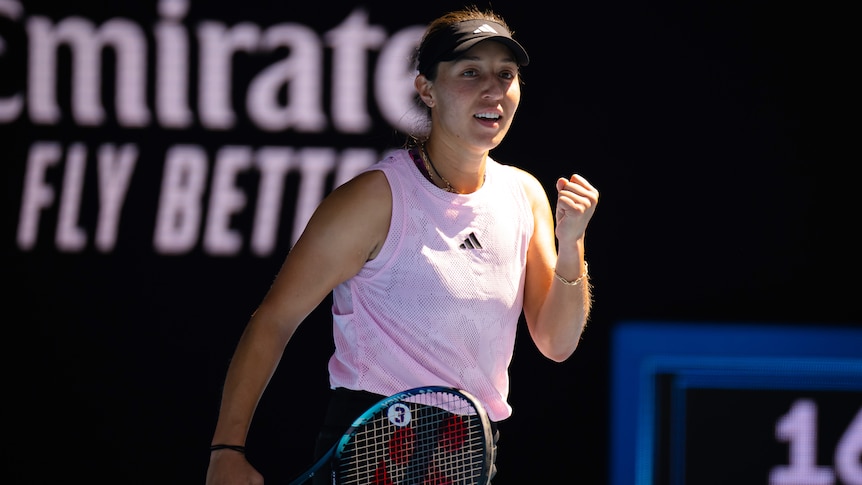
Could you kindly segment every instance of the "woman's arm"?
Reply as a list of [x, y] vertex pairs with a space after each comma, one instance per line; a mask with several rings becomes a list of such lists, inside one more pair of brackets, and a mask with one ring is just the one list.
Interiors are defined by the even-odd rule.
[[[318, 207], [301, 236], [286, 258], [271, 287], [250, 319], [240, 339], [227, 371], [218, 418], [212, 444], [243, 445], [256, 407], [283, 354], [285, 347], [299, 325], [337, 285], [356, 274], [366, 261], [375, 257], [387, 235], [391, 216], [391, 192], [384, 174], [377, 170], [361, 175], [333, 191]], [[207, 481], [210, 485], [232, 482], [221, 478], [231, 475], [238, 477], [257, 473], [243, 460], [236, 460], [237, 453], [232, 450], [213, 451]]]
[[528, 250], [524, 313], [530, 334], [538, 349], [548, 358], [558, 362], [566, 360], [576, 349], [589, 317], [592, 299], [584, 254], [584, 245], [586, 228], [598, 201], [598, 191], [583, 177], [574, 174], [569, 180], [562, 178], [557, 180], [556, 187], [558, 194], [555, 214], [552, 215], [550, 204], [544, 190], [536, 179], [525, 172], [524, 186], [532, 205], [535, 223], [535, 230]]

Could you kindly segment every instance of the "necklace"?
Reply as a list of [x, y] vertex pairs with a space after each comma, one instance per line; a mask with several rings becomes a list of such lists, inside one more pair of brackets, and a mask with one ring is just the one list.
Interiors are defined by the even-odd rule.
[[439, 173], [431, 160], [430, 156], [427, 152], [425, 144], [423, 143], [420, 150], [423, 160], [426, 164], [430, 174], [432, 170], [440, 180], [446, 184], [445, 191], [452, 193], [458, 193], [447, 179], [446, 179]]

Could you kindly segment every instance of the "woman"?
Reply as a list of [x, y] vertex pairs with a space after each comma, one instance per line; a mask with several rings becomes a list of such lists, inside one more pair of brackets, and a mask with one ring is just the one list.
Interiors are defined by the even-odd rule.
[[579, 175], [558, 179], [555, 214], [541, 184], [528, 172], [496, 162], [488, 154], [505, 138], [521, 100], [519, 67], [530, 62], [525, 49], [513, 39], [505, 21], [493, 12], [469, 8], [446, 14], [430, 24], [416, 52], [416, 92], [430, 115], [430, 128], [424, 135], [414, 134], [408, 144], [333, 191], [317, 209], [243, 333], [228, 370], [207, 478], [209, 484], [262, 483], [262, 477], [245, 459], [242, 448], [255, 408], [293, 333], [306, 316], [332, 291], [335, 351], [328, 364], [333, 397], [318, 443], [318, 454], [329, 447], [361, 412], [384, 396], [423, 385], [445, 385], [464, 389], [479, 398], [494, 423], [510, 416], [508, 374], [519, 317], [523, 314], [534, 344], [550, 360], [562, 362], [575, 351], [590, 313], [591, 297], [584, 252], [585, 230], [598, 202], [598, 191]]

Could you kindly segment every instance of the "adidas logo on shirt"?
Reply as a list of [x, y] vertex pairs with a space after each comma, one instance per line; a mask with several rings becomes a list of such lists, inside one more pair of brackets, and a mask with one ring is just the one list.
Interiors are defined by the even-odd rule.
[[482, 247], [478, 239], [475, 234], [476, 233], [471, 233], [468, 238], [465, 239], [463, 243], [458, 246], [462, 249], [481, 249]]

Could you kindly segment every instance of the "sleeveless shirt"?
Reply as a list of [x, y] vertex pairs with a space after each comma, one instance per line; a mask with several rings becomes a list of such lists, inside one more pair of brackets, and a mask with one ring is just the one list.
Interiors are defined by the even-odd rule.
[[407, 150], [401, 148], [365, 170], [380, 170], [385, 174], [392, 192], [392, 215], [388, 234], [377, 257], [367, 262], [359, 273], [334, 289], [332, 310], [335, 350], [329, 362], [330, 386], [390, 395], [413, 387], [443, 385], [467, 390], [483, 403], [491, 420], [499, 421], [510, 416], [508, 369], [512, 358], [516, 331], [522, 310], [527, 249], [534, 229], [532, 210], [515, 168], [487, 158], [485, 183], [472, 194], [453, 194], [436, 187], [418, 170]]

